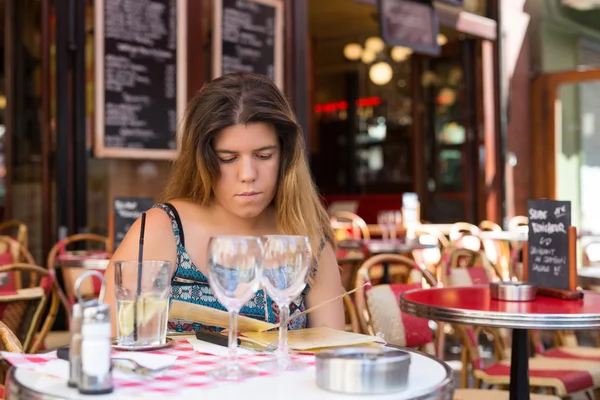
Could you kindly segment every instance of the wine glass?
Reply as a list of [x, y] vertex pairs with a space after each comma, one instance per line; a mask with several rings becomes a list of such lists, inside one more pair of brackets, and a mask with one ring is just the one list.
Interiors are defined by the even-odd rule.
[[258, 374], [259, 372], [244, 368], [239, 364], [237, 350], [237, 320], [240, 309], [251, 300], [260, 286], [262, 274], [263, 248], [261, 238], [248, 236], [215, 236], [210, 239], [208, 246], [208, 256], [207, 275], [210, 286], [218, 300], [229, 311], [229, 352], [226, 366], [213, 372], [218, 379], [237, 380]]
[[304, 236], [269, 235], [264, 237], [263, 277], [262, 282], [267, 293], [279, 307], [279, 336], [277, 358], [276, 362], [266, 362], [261, 367], [272, 370], [293, 370], [307, 367], [302, 363], [298, 363], [290, 360], [287, 342], [287, 334], [289, 314], [289, 306], [292, 301], [299, 296], [306, 286], [309, 271], [312, 264], [312, 254], [308, 238]]

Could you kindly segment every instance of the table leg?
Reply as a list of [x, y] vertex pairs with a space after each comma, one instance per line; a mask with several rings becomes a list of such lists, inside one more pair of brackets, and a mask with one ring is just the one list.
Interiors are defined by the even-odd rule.
[[384, 262], [382, 263], [383, 273], [382, 280], [382, 284], [388, 284], [390, 283], [389, 264], [388, 262]]
[[528, 331], [523, 329], [514, 329], [512, 333], [511, 365], [510, 378], [510, 400], [530, 400], [529, 374], [528, 362], [529, 360], [529, 354]]

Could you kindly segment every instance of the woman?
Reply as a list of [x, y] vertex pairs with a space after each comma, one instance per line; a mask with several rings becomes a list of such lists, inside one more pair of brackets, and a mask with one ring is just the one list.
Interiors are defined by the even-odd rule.
[[[276, 233], [308, 236], [315, 256], [312, 273], [305, 291], [290, 307], [290, 316], [342, 294], [340, 274], [332, 246], [333, 234], [328, 218], [315, 189], [307, 163], [304, 137], [285, 97], [269, 79], [256, 74], [236, 73], [221, 77], [205, 85], [189, 104], [184, 118], [181, 148], [165, 191], [166, 203], [156, 205], [147, 212], [144, 242], [144, 259], [169, 260], [176, 267], [172, 283], [172, 298], [225, 310], [215, 297], [206, 280], [207, 243], [210, 237], [218, 235], [246, 235], [259, 236]], [[340, 299], [290, 322], [291, 329], [322, 326], [344, 329], [343, 303]], [[274, 323], [278, 322], [277, 306], [261, 290], [239, 313]], [[139, 219], [131, 228], [113, 256], [113, 260], [137, 260], [140, 225]], [[207, 328], [191, 321], [169, 320], [169, 331], [190, 331]], [[108, 297], [115, 316], [114, 269], [112, 261], [106, 272]], [[113, 322], [113, 334], [117, 327]]]

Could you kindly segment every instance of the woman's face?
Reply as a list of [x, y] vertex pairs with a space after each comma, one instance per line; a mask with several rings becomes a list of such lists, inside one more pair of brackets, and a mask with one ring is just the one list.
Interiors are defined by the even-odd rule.
[[258, 216], [266, 209], [273, 199], [276, 193], [280, 161], [280, 145], [274, 127], [265, 123], [252, 123], [245, 125], [236, 125], [225, 128], [218, 134], [214, 143], [214, 149], [220, 165], [220, 178], [213, 189], [216, 201], [229, 212], [242, 218], [252, 218]]

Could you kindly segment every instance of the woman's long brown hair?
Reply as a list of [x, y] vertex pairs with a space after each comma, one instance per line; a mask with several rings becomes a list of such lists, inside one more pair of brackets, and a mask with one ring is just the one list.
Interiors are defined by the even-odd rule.
[[184, 199], [203, 206], [209, 204], [213, 196], [212, 188], [220, 176], [218, 160], [213, 147], [215, 138], [221, 130], [229, 126], [261, 122], [271, 124], [275, 129], [281, 148], [281, 157], [277, 191], [274, 200], [278, 230], [280, 234], [308, 236], [315, 257], [325, 239], [333, 244], [333, 234], [328, 216], [321, 202], [311, 176], [307, 160], [305, 139], [287, 100], [270, 79], [257, 74], [245, 73], [235, 73], [222, 76], [205, 85], [189, 103], [182, 124], [181, 148], [164, 193], [164, 200]]

